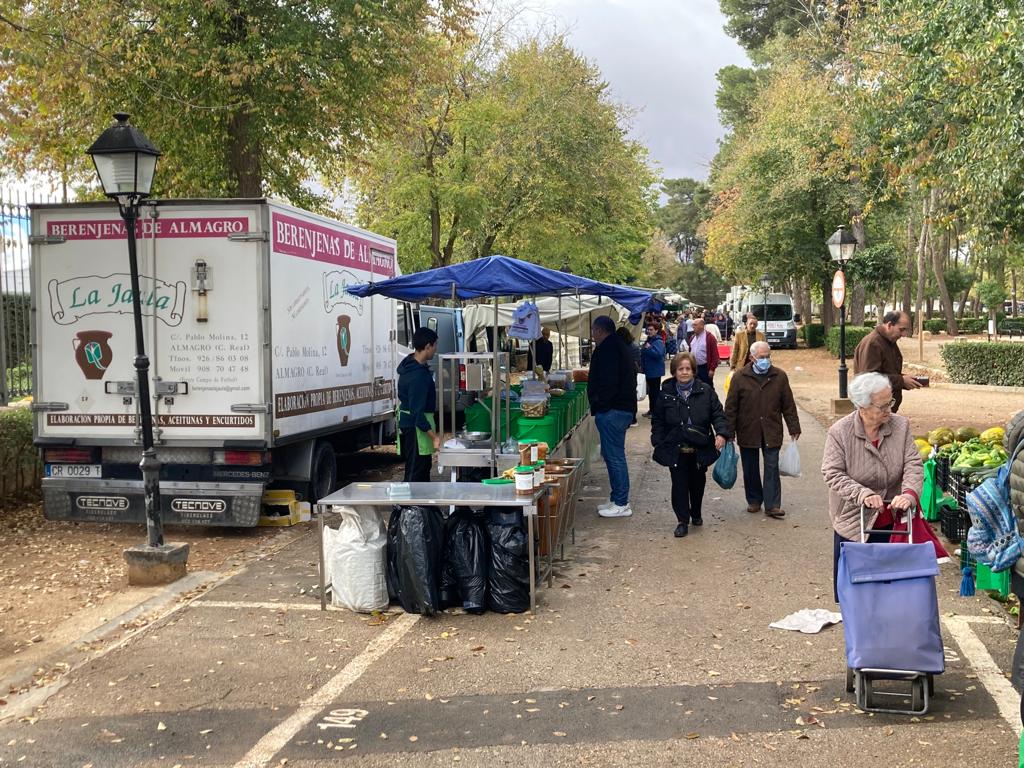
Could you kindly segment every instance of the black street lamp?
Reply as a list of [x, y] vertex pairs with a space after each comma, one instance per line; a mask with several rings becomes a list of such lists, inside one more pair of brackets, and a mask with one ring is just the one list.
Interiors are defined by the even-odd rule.
[[848, 395], [847, 383], [848, 379], [848, 370], [846, 364], [845, 335], [845, 296], [846, 292], [845, 269], [845, 263], [853, 257], [858, 244], [856, 238], [841, 225], [837, 230], [826, 242], [832, 259], [838, 263], [838, 269], [833, 280], [833, 303], [838, 308], [840, 315], [840, 363], [838, 371], [839, 375], [839, 399], [846, 399]]
[[87, 151], [91, 156], [105, 194], [117, 202], [126, 228], [132, 294], [136, 355], [134, 364], [137, 372], [137, 394], [139, 399], [143, 453], [140, 465], [143, 478], [149, 547], [162, 547], [164, 543], [159, 496], [159, 474], [160, 466], [154, 446], [149, 383], [149, 360], [145, 352], [136, 243], [136, 226], [141, 200], [149, 196], [158, 158], [161, 153], [143, 133], [129, 123], [129, 114], [115, 113], [117, 123], [106, 129]]
[[767, 325], [767, 311], [768, 295], [773, 283], [773, 276], [765, 272], [761, 277], [759, 281], [762, 291], [764, 307], [764, 320]]

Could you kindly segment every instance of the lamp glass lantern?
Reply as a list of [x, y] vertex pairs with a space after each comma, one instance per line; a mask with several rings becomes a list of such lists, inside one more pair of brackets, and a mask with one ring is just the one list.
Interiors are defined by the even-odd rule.
[[832, 260], [838, 262], [841, 268], [848, 260], [852, 258], [856, 250], [858, 244], [856, 238], [847, 230], [845, 226], [839, 226], [835, 233], [826, 241]]
[[117, 122], [106, 129], [87, 151], [92, 158], [104, 192], [109, 197], [136, 201], [149, 196], [160, 151], [145, 135], [129, 122], [129, 114], [117, 112], [114, 116]]
[[759, 281], [760, 286], [766, 294], [770, 289], [772, 287], [773, 279], [771, 275], [766, 273], [767, 274], [762, 275]]

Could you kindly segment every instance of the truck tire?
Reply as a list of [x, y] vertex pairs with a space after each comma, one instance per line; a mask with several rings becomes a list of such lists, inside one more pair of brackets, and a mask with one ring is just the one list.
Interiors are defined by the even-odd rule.
[[314, 448], [310, 474], [310, 481], [307, 494], [307, 499], [312, 505], [337, 489], [337, 460], [332, 445], [325, 441], [318, 441]]

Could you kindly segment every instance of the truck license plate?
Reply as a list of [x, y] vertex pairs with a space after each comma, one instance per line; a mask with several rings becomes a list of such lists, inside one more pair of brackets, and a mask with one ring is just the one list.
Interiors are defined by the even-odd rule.
[[94, 464], [45, 464], [45, 476], [55, 478], [102, 478], [102, 465]]

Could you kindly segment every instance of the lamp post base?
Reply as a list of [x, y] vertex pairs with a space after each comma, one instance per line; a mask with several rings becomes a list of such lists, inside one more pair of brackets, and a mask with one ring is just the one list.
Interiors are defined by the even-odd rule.
[[141, 545], [131, 547], [125, 550], [123, 554], [128, 566], [128, 583], [132, 586], [154, 586], [172, 583], [186, 575], [189, 543], [166, 543], [156, 547]]
[[833, 419], [837, 419], [853, 412], [855, 408], [851, 400], [844, 398], [831, 398], [830, 413]]

